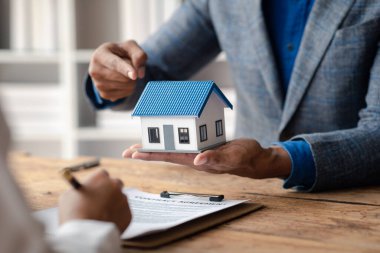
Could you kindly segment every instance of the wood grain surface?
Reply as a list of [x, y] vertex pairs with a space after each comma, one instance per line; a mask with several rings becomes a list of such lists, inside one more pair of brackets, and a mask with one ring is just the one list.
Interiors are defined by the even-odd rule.
[[[112, 177], [121, 178], [127, 187], [134, 187], [147, 192], [158, 193], [164, 190], [206, 193], [224, 194], [227, 199], [250, 199], [264, 205], [263, 209], [209, 230], [151, 251], [158, 252], [237, 252], [380, 252], [380, 187], [368, 187], [320, 193], [302, 193], [282, 189], [282, 179], [255, 180], [229, 175], [215, 175], [197, 171], [187, 167], [167, 163], [147, 162], [132, 160], [120, 160], [103, 158], [99, 167], [84, 171], [76, 172], [76, 176], [80, 179], [99, 168], [107, 169]], [[57, 172], [60, 168], [82, 161], [86, 161], [89, 157], [83, 157], [71, 160], [50, 159], [30, 156], [22, 154], [11, 154], [10, 158], [11, 166], [14, 174], [25, 194], [28, 202], [33, 210], [37, 210], [55, 206], [60, 193], [69, 188], [68, 184], [62, 180]], [[148, 250], [142, 250], [127, 248], [125, 252], [151, 252]]]

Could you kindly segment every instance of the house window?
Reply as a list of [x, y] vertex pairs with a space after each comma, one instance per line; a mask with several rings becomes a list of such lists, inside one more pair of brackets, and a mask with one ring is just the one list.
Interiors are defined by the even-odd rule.
[[215, 122], [216, 130], [216, 137], [222, 136], [223, 134], [223, 127], [222, 120], [219, 120]]
[[149, 127], [148, 130], [149, 139], [149, 143], [160, 143], [159, 130], [159, 128], [155, 127]]
[[202, 125], [199, 127], [200, 133], [200, 141], [202, 142], [207, 141], [207, 127], [206, 125]]
[[187, 128], [178, 128], [179, 139], [179, 143], [182, 144], [188, 144], [190, 143], [189, 138], [189, 129]]

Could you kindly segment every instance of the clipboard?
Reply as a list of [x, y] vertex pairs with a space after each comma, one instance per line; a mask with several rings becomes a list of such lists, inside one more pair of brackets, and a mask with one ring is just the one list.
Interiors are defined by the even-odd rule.
[[[134, 210], [142, 210], [133, 208], [133, 203], [138, 205], [153, 201], [158, 209], [168, 203], [181, 207], [181, 205], [193, 207], [194, 201], [204, 204], [200, 205], [194, 204], [197, 206], [194, 210], [207, 208], [203, 205], [213, 203], [209, 208], [218, 210], [213, 210], [205, 214], [197, 214], [197, 212], [193, 215], [185, 217], [183, 221], [174, 219], [175, 225], [169, 225], [165, 228], [152, 226], [147, 229], [145, 226], [139, 227], [139, 222], [131, 223], [127, 229], [121, 236], [120, 245], [125, 246], [146, 249], [159, 247], [213, 227], [250, 213], [263, 207], [262, 205], [250, 201], [226, 200], [224, 208], [222, 199], [223, 195], [192, 194], [180, 192], [166, 192], [165, 196], [158, 194], [143, 192], [133, 188], [126, 188], [122, 190], [129, 198], [129, 202], [131, 206], [132, 215]], [[35, 218], [44, 224], [46, 229], [45, 234], [53, 235], [59, 230], [58, 212], [58, 208], [48, 208], [50, 209], [41, 210], [34, 213]], [[147, 207], [147, 209], [149, 214], [154, 206]], [[202, 200], [198, 200], [202, 198], [208, 198], [208, 201]], [[193, 200], [193, 195], [199, 196]], [[186, 197], [177, 195], [191, 195]], [[171, 200], [166, 198], [174, 198]], [[144, 218], [143, 214], [140, 218]]]
[[132, 247], [149, 249], [150, 248], [156, 248], [181, 239], [216, 226], [239, 217], [246, 215], [263, 207], [263, 206], [257, 203], [250, 202], [247, 202], [216, 212], [210, 214], [187, 222], [174, 227], [167, 230], [127, 240], [122, 240], [122, 245], [125, 247]]

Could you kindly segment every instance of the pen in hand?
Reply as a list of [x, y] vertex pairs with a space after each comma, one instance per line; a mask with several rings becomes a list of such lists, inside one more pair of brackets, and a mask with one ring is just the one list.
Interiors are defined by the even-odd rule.
[[64, 168], [61, 172], [62, 175], [65, 180], [69, 183], [77, 190], [79, 190], [82, 186], [82, 185], [72, 174], [69, 170], [65, 169]]
[[63, 168], [63, 170], [70, 170], [68, 171], [72, 172], [78, 171], [84, 169], [89, 169], [100, 165], [100, 160], [99, 158], [95, 158], [87, 161], [76, 164]]

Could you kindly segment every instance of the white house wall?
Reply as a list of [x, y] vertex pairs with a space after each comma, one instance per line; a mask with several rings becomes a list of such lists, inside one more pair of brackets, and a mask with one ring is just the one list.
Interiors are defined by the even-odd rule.
[[[196, 129], [198, 138], [197, 139], [198, 149], [202, 149], [209, 146], [226, 141], [226, 133], [224, 115], [224, 104], [215, 93], [212, 93], [204, 109], [200, 118], [196, 119]], [[199, 136], [200, 136], [199, 127], [205, 124], [207, 125], [207, 141], [201, 142]], [[223, 126], [223, 135], [216, 138], [216, 130], [215, 121], [222, 120]]]
[[[195, 124], [195, 117], [141, 117], [142, 137], [142, 144], [144, 149], [163, 150], [165, 149], [163, 125], [173, 125], [174, 141], [175, 149], [178, 150], [193, 150], [193, 151], [198, 149], [197, 144], [197, 134]], [[179, 144], [178, 128], [180, 127], [189, 128], [189, 136], [190, 144]], [[148, 128], [151, 127], [159, 127], [160, 143], [149, 143]]]

